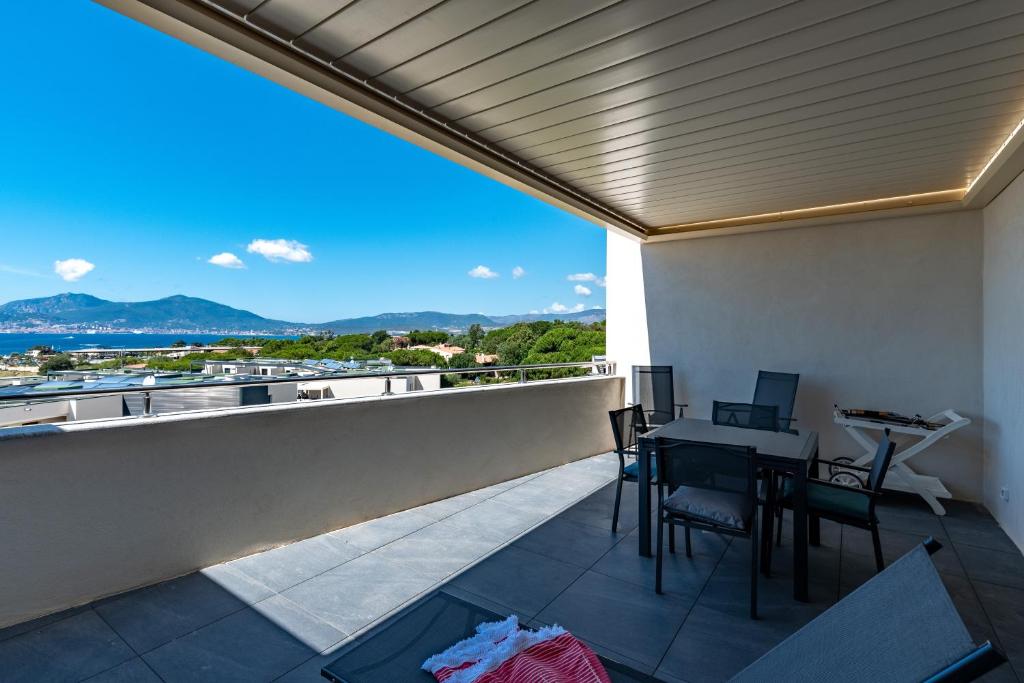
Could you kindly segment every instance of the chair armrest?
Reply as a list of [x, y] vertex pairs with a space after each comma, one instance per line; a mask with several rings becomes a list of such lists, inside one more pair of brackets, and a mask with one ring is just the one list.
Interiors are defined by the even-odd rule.
[[814, 460], [819, 463], [829, 464], [846, 469], [850, 469], [870, 473], [872, 469], [836, 461], [818, 458]]
[[881, 496], [881, 494], [868, 489], [846, 486], [820, 479], [810, 478], [806, 481], [812, 482], [816, 485], [826, 486], [832, 488], [855, 492], [872, 498], [876, 498]]

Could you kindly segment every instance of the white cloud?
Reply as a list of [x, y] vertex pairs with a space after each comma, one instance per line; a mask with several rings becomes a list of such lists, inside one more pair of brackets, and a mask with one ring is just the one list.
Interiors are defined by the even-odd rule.
[[558, 302], [553, 302], [550, 307], [543, 309], [543, 312], [547, 314], [553, 313], [582, 312], [585, 308], [584, 303], [578, 303], [571, 307], [566, 306]]
[[313, 257], [307, 245], [293, 240], [277, 239], [270, 240], [266, 239], [254, 239], [247, 247], [248, 252], [262, 255], [268, 260], [274, 262], [291, 262], [296, 263], [313, 261]]
[[499, 274], [488, 267], [483, 265], [479, 265], [467, 272], [470, 277], [481, 279], [491, 279], [499, 277]]
[[605, 287], [606, 283], [605, 278], [590, 272], [578, 273], [568, 275], [566, 280], [573, 282], [591, 282], [600, 287]]
[[525, 269], [517, 265], [512, 270], [512, 275], [514, 279], [518, 279], [524, 276], [526, 273]]
[[222, 252], [209, 258], [207, 262], [210, 264], [230, 269], [242, 269], [246, 267], [242, 260], [232, 253], [228, 252]]
[[72, 259], [58, 260], [54, 261], [54, 272], [65, 281], [72, 282], [79, 280], [95, 268], [94, 264], [79, 258], [70, 258]]
[[574, 287], [575, 294], [582, 296], [592, 296], [592, 290], [585, 286], [577, 283]]
[[532, 309], [534, 310], [530, 310], [529, 313], [531, 315], [536, 315], [540, 313], [540, 311], [536, 309]]

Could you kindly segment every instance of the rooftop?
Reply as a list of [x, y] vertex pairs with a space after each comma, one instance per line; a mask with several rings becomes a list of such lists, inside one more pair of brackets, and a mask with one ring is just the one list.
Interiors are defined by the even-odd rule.
[[[874, 574], [870, 537], [866, 532], [823, 521], [822, 546], [811, 549], [811, 600], [807, 603], [793, 602], [787, 552], [777, 552], [772, 579], [761, 579], [761, 620], [750, 621], [747, 611], [748, 551], [744, 541], [697, 533], [692, 561], [681, 552], [667, 560], [664, 595], [653, 593], [653, 560], [636, 555], [636, 486], [625, 487], [619, 533], [609, 531], [617, 460], [608, 453], [290, 544], [0, 631], [0, 665], [7, 680], [176, 681], [217, 680], [318, 681], [320, 668], [334, 659], [341, 648], [436, 587], [501, 614], [517, 613], [524, 624], [563, 624], [598, 652], [665, 681], [720, 681], [728, 678]], [[945, 518], [936, 517], [922, 503], [895, 495], [881, 509], [884, 548], [890, 561], [931, 535], [946, 545], [934, 558], [947, 588], [975, 640], [991, 639], [1006, 650], [1017, 673], [1024, 670], [1024, 559], [982, 507], [952, 503]], [[1006, 665], [985, 680], [1016, 681], [1014, 670]]]

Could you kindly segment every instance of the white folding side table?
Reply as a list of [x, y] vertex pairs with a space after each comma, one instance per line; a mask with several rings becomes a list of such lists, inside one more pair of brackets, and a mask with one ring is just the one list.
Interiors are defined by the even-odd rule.
[[906, 461], [947, 437], [953, 432], [971, 423], [971, 419], [961, 416], [952, 408], [928, 417], [927, 422], [942, 425], [934, 429], [926, 427], [844, 416], [837, 407], [834, 411], [834, 422], [842, 427], [864, 450], [865, 454], [852, 463], [857, 466], [868, 466], [873, 461], [879, 442], [868, 435], [870, 431], [881, 431], [887, 428], [892, 432], [920, 437], [919, 441], [896, 452], [892, 459], [889, 472], [884, 484], [885, 488], [914, 493], [923, 498], [937, 515], [945, 515], [945, 509], [939, 502], [938, 498], [951, 499], [952, 495], [938, 477], [920, 474], [911, 469]]

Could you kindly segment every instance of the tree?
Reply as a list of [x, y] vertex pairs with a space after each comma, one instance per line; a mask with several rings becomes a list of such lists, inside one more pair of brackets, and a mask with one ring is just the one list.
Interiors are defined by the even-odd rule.
[[45, 375], [53, 372], [75, 369], [75, 362], [71, 356], [66, 354], [56, 354], [44, 362], [40, 367], [40, 374]]
[[447, 342], [449, 338], [448, 333], [439, 331], [426, 331], [414, 330], [407, 335], [413, 345], [426, 345], [431, 346]]
[[373, 332], [370, 336], [373, 344], [378, 346], [382, 344], [385, 340], [390, 339], [390, 336], [386, 330], [380, 330]]
[[451, 368], [471, 368], [477, 366], [475, 354], [467, 352], [455, 354], [448, 360], [448, 366]]
[[174, 341], [170, 346], [173, 348], [181, 348], [186, 346], [187, 345], [185, 341], [181, 339]]
[[385, 357], [391, 360], [396, 366], [415, 367], [445, 367], [446, 363], [443, 357], [431, 351], [423, 349], [410, 350], [404, 349], [398, 349], [385, 354]]
[[480, 343], [484, 336], [484, 332], [480, 324], [472, 324], [469, 328], [467, 334], [469, 341], [468, 349], [475, 350], [479, 347]]

